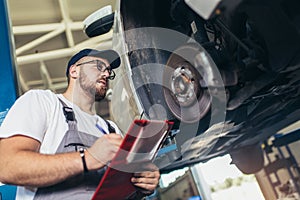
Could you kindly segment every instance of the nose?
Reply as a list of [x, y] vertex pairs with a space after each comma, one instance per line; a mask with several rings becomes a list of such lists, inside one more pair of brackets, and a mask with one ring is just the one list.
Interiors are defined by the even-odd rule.
[[102, 71], [102, 75], [104, 75], [107, 79], [110, 75], [108, 70], [107, 67], [104, 71], [103, 73]]

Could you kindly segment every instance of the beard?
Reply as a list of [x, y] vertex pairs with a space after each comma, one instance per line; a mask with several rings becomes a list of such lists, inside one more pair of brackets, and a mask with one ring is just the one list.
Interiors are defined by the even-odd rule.
[[105, 98], [107, 89], [108, 88], [104, 86], [100, 86], [98, 82], [97, 84], [98, 81], [92, 81], [88, 78], [87, 74], [82, 71], [80, 74], [79, 79], [79, 83], [81, 87], [89, 97], [94, 97], [95, 101], [100, 101]]

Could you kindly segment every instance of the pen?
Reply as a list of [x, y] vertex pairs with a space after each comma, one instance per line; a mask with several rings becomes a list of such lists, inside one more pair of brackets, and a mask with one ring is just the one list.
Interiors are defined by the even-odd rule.
[[103, 128], [96, 123], [96, 128], [102, 132], [104, 134], [108, 134]]

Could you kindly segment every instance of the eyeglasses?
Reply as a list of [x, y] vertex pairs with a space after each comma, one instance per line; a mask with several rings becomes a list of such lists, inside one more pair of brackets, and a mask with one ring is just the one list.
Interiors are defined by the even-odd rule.
[[107, 79], [112, 80], [114, 79], [116, 75], [115, 76], [115, 72], [111, 69], [110, 70], [110, 66], [107, 67], [105, 63], [99, 60], [93, 60], [89, 61], [77, 64], [77, 66], [83, 65], [86, 64], [96, 64], [97, 68], [100, 72], [105, 72], [107, 70], [109, 74], [109, 77], [108, 75]]

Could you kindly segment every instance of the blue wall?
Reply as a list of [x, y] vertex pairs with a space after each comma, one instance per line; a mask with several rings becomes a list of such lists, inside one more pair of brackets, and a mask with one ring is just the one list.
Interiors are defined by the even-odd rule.
[[12, 106], [17, 97], [17, 89], [16, 76], [15, 67], [14, 48], [11, 29], [10, 22], [7, 9], [7, 4], [6, 0], [0, 0], [0, 39], [0, 61], [1, 59], [0, 68], [0, 126], [3, 120], [3, 119], [6, 114], [7, 110]]
[[[0, 118], [0, 126], [6, 114], [8, 109], [12, 106], [17, 97], [17, 87], [15, 67], [14, 48], [10, 23], [7, 7], [7, 0], [0, 0], [0, 60]], [[8, 185], [0, 186], [0, 199], [5, 200], [11, 200], [15, 199], [16, 187]]]
[[2, 200], [14, 200], [15, 198], [16, 188], [15, 186], [5, 185], [4, 186], [0, 186], [0, 200], [1, 200], [2, 197]]

